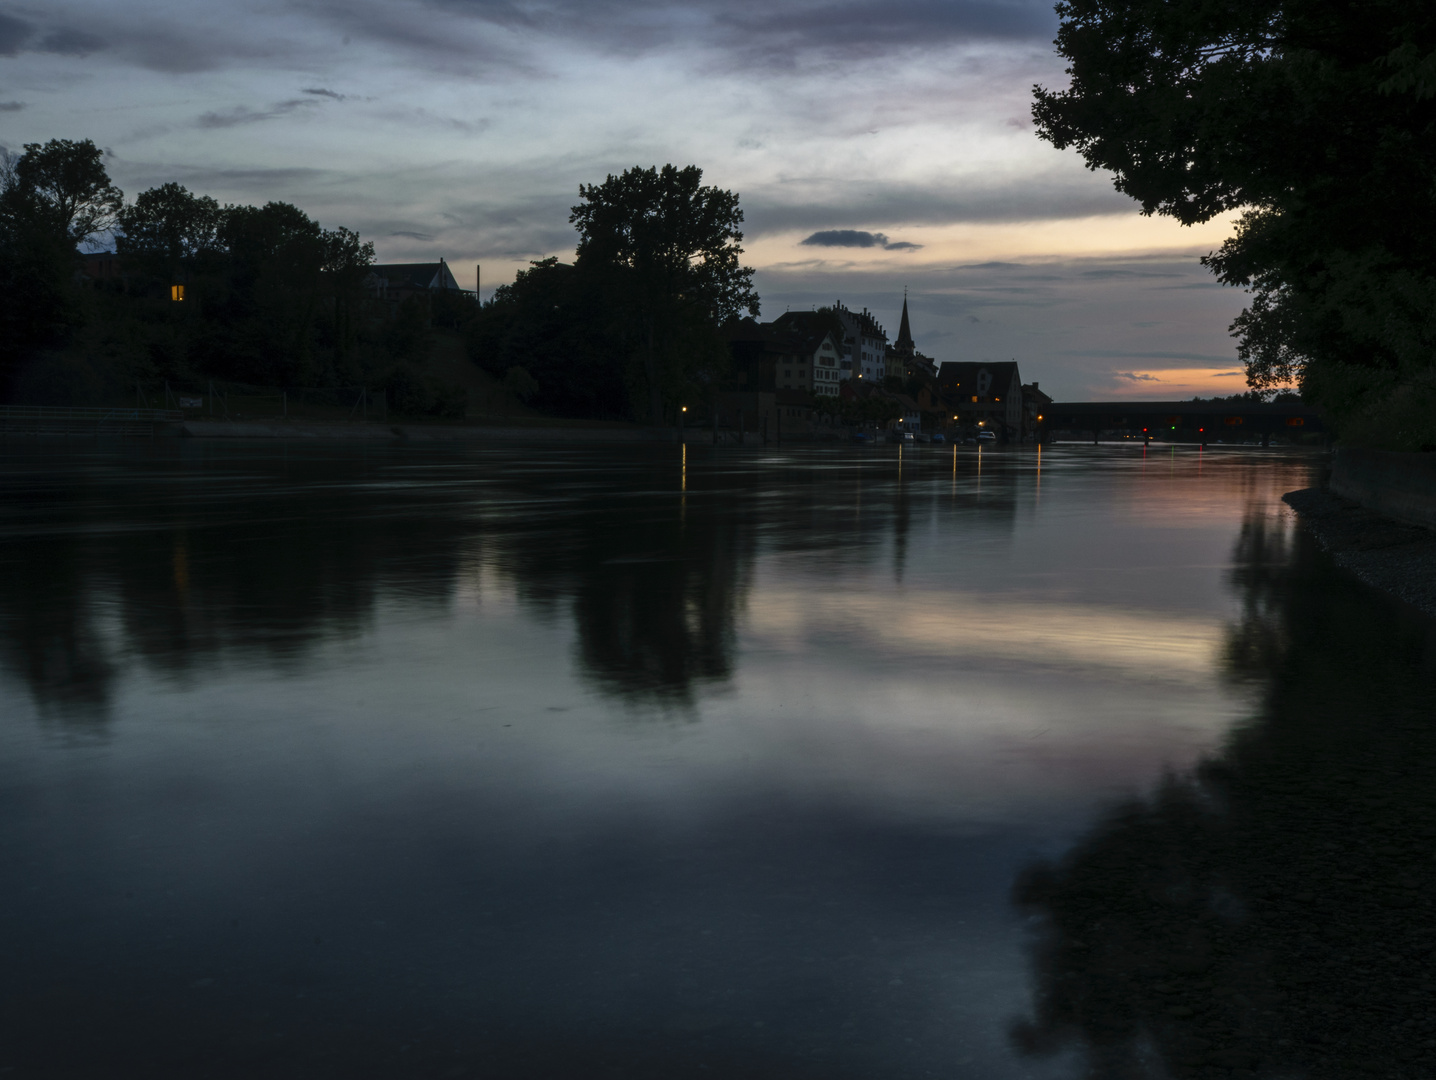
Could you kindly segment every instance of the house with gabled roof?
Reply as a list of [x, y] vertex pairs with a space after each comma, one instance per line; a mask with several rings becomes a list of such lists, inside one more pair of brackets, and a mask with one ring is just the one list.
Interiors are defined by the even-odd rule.
[[1016, 361], [1002, 362], [944, 362], [937, 373], [939, 393], [960, 426], [990, 428], [1007, 437], [1018, 438], [1022, 431], [1023, 399], [1020, 375]]
[[805, 312], [787, 312], [768, 326], [771, 337], [781, 359], [775, 367], [775, 388], [780, 389], [806, 390], [816, 395], [837, 396], [841, 383], [851, 375], [851, 365], [844, 367], [842, 352], [842, 325], [831, 312]]
[[378, 299], [401, 300], [412, 294], [443, 290], [467, 292], [461, 288], [445, 260], [441, 258], [438, 262], [426, 263], [377, 264], [369, 266], [364, 284]]

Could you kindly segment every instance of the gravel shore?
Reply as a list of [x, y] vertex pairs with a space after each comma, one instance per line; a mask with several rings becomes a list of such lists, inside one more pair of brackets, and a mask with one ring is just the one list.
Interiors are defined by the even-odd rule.
[[1287, 493], [1282, 499], [1298, 513], [1302, 523], [1337, 564], [1353, 572], [1359, 579], [1407, 602], [1429, 615], [1436, 615], [1436, 531], [1388, 518], [1322, 489], [1312, 488]]

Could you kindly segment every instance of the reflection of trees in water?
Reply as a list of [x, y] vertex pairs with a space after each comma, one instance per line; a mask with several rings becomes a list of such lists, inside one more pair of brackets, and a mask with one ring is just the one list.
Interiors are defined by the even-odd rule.
[[749, 475], [702, 476], [690, 470], [686, 498], [674, 489], [674, 462], [664, 459], [621, 485], [578, 493], [545, 490], [542, 483], [528, 489], [538, 505], [548, 507], [540, 528], [522, 527], [510, 518], [485, 529], [485, 554], [515, 585], [521, 598], [547, 606], [570, 603], [578, 638], [578, 658], [582, 669], [600, 690], [637, 702], [686, 705], [697, 688], [722, 682], [731, 675], [736, 621], [748, 590], [754, 556], [757, 515], [751, 500], [755, 483]]
[[1436, 718], [1430, 702], [1436, 639], [1431, 623], [1406, 614], [1332, 569], [1304, 534], [1289, 536], [1271, 521], [1253, 518], [1243, 532], [1235, 558], [1244, 614], [1228, 636], [1229, 671], [1234, 677], [1266, 681], [1262, 713], [1234, 733], [1226, 750], [1188, 776], [1169, 778], [1153, 797], [1119, 808], [1059, 864], [1033, 867], [1017, 884], [1018, 902], [1043, 918], [1044, 932], [1035, 954], [1034, 1018], [1017, 1029], [1018, 1044], [1035, 1053], [1076, 1041], [1087, 1047], [1092, 1077], [1194, 1076], [1427, 1077], [1436, 1069], [1436, 920]]
[[121, 482], [118, 503], [96, 510], [77, 485], [50, 497], [43, 511], [43, 530], [7, 542], [0, 550], [0, 661], [24, 681], [41, 710], [73, 718], [105, 716], [119, 671], [135, 656], [171, 677], [183, 677], [222, 654], [273, 663], [291, 662], [318, 640], [357, 633], [367, 622], [381, 586], [423, 601], [446, 603], [456, 571], [459, 536], [453, 523], [425, 513], [396, 513], [355, 490], [310, 491], [285, 498], [248, 491], [228, 503], [209, 501], [187, 511], [149, 504]]
[[429, 461], [414, 455], [305, 461], [236, 454], [214, 469], [177, 468], [159, 496], [140, 471], [92, 483], [82, 470], [47, 473], [29, 521], [36, 533], [0, 544], [0, 662], [24, 681], [43, 710], [70, 716], [104, 716], [118, 676], [133, 657], [171, 678], [189, 678], [222, 656], [263, 664], [298, 664], [316, 642], [359, 633], [368, 626], [379, 594], [443, 606], [453, 593], [461, 567], [478, 549], [530, 609], [573, 612], [580, 667], [601, 690], [637, 701], [680, 705], [731, 676], [736, 622], [747, 595], [760, 531], [769, 549], [838, 575], [891, 549], [899, 575], [913, 515], [936, 513], [964, 537], [1013, 528], [1016, 481], [991, 465], [984, 491], [973, 484], [975, 462], [961, 458], [961, 488], [946, 456], [915, 456], [898, 482], [895, 458], [822, 459], [777, 467], [691, 450], [683, 493], [677, 458], [665, 452], [595, 456], [487, 455], [467, 461]]
[[512, 582], [522, 602], [543, 609], [572, 604], [582, 665], [606, 691], [663, 701], [687, 701], [695, 687], [730, 675], [734, 626], [752, 564], [752, 479], [713, 481], [684, 506], [672, 490], [672, 461], [640, 462], [637, 470], [575, 486], [566, 469], [474, 470], [484, 486], [455, 489], [451, 473], [431, 487], [421, 471], [409, 485], [369, 483], [385, 476], [364, 462], [316, 467], [307, 475], [263, 475], [264, 461], [244, 461], [250, 480], [227, 496], [220, 476], [213, 492], [156, 504], [140, 486], [115, 481], [101, 506], [83, 475], [60, 475], [34, 512], [35, 532], [0, 545], [0, 663], [22, 679], [42, 710], [71, 718], [105, 716], [117, 678], [132, 657], [173, 678], [190, 677], [220, 656], [267, 664], [299, 663], [317, 641], [358, 634], [369, 624], [379, 594], [441, 606], [451, 598], [462, 562], [478, 547]]
[[95, 716], [106, 712], [116, 662], [96, 624], [79, 541], [70, 536], [46, 538], [46, 543], [7, 544], [0, 567], [0, 662], [24, 680], [38, 704], [70, 713]]

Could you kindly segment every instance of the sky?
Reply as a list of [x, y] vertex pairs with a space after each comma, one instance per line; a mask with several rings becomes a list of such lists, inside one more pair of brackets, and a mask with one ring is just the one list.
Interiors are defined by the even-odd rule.
[[1218, 286], [1197, 261], [1231, 233], [1229, 218], [1190, 228], [1140, 214], [1104, 175], [1036, 137], [1029, 115], [1032, 85], [1063, 86], [1063, 64], [1051, 47], [1058, 22], [1046, 0], [441, 0], [0, 0], [0, 145], [88, 137], [107, 150], [110, 174], [129, 196], [171, 180], [230, 203], [294, 202], [327, 227], [347, 225], [375, 243], [380, 262], [448, 260], [461, 284], [488, 295], [534, 259], [572, 257], [577, 237], [567, 219], [580, 187], [633, 166], [699, 164], [708, 183], [739, 192], [745, 215], [745, 261], [755, 268], [763, 318], [835, 301], [872, 311], [894, 339], [905, 290], [918, 349], [937, 360], [1018, 360], [1022, 376], [1062, 400], [1128, 397], [1168, 399], [1246, 390], [1228, 326], [1244, 305], [1243, 292]]

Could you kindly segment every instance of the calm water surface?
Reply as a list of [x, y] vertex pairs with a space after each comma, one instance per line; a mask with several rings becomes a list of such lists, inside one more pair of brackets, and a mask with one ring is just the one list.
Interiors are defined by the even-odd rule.
[[355, 448], [165, 442], [101, 447], [35, 442], [0, 446], [0, 1062], [6, 1076], [1160, 1077], [1430, 1075], [1436, 1067], [1431, 968], [1436, 786], [1431, 626], [1333, 570], [1278, 499], [1315, 480], [1323, 459], [1278, 451], [1063, 447], [998, 453], [934, 448], [777, 451]]

